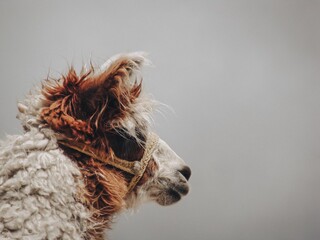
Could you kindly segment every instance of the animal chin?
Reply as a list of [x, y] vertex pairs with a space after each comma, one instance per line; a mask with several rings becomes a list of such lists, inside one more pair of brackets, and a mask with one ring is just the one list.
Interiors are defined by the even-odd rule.
[[181, 199], [181, 194], [177, 191], [173, 189], [168, 189], [168, 190], [163, 193], [164, 194], [159, 195], [157, 199], [156, 198], [156, 202], [160, 205], [164, 206], [168, 206], [173, 204], [177, 202]]

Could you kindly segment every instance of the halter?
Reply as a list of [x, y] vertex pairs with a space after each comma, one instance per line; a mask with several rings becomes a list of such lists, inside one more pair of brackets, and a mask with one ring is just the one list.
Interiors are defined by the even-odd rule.
[[139, 181], [143, 175], [150, 160], [152, 155], [156, 148], [158, 144], [159, 138], [155, 133], [149, 133], [146, 141], [144, 153], [141, 159], [142, 160], [130, 161], [119, 158], [111, 151], [111, 154], [107, 154], [83, 143], [77, 142], [72, 141], [62, 137], [59, 135], [57, 136], [59, 143], [67, 147], [82, 153], [93, 158], [98, 160], [101, 162], [119, 169], [131, 174], [134, 175], [129, 184], [127, 194], [131, 192]]

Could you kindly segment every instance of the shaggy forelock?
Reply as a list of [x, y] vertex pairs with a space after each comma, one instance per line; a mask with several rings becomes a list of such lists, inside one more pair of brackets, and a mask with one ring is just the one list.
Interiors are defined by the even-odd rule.
[[[42, 88], [37, 87], [28, 95], [24, 101], [18, 104], [20, 112], [18, 116], [22, 121], [24, 126], [33, 125], [49, 124], [55, 131], [59, 131], [66, 125], [75, 129], [74, 135], [78, 131], [85, 133], [91, 134], [91, 128], [106, 128], [124, 131], [137, 140], [140, 140], [136, 130], [142, 131], [139, 134], [148, 132], [152, 119], [151, 114], [158, 103], [149, 96], [144, 95], [141, 91], [141, 67], [146, 64], [150, 64], [150, 61], [146, 59], [144, 54], [139, 52], [125, 55], [118, 55], [110, 59], [99, 68], [91, 65], [90, 70], [82, 70], [79, 76], [72, 67], [67, 74], [58, 79], [47, 78], [42, 84]], [[109, 87], [109, 91], [118, 101], [118, 112], [115, 111], [114, 106], [108, 106], [109, 97], [102, 100], [105, 86]], [[67, 112], [69, 116], [57, 119], [57, 115], [53, 110], [55, 106], [58, 114]], [[81, 101], [88, 103], [87, 109], [76, 108], [75, 105], [79, 105]], [[109, 119], [102, 119], [103, 113], [112, 112], [113, 116], [109, 116]], [[119, 81], [118, 88], [109, 85], [116, 81]], [[45, 116], [44, 110], [50, 110], [51, 116]], [[89, 93], [81, 95], [85, 90]], [[83, 137], [81, 133], [78, 137]], [[92, 102], [93, 106], [89, 106]], [[109, 77], [109, 79], [103, 79]]]

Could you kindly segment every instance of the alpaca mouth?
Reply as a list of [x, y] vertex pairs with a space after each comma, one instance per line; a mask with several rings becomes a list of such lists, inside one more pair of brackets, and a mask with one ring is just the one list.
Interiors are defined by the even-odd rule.
[[168, 206], [173, 204], [181, 200], [182, 196], [184, 196], [188, 194], [189, 190], [189, 188], [187, 184], [180, 184], [182, 185], [173, 186], [168, 189], [164, 191], [157, 197], [156, 202], [160, 205], [164, 206]]
[[181, 195], [176, 191], [172, 189], [170, 189], [165, 192], [165, 193], [160, 195], [156, 200], [156, 202], [160, 205], [164, 206], [168, 206], [173, 204], [177, 202], [181, 199]]
[[189, 191], [189, 186], [186, 184], [182, 184], [177, 186], [176, 187], [175, 185], [174, 190], [183, 196], [187, 195]]

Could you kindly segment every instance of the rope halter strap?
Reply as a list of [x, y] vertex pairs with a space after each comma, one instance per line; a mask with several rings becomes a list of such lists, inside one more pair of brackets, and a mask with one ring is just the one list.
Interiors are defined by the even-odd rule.
[[57, 135], [58, 142], [62, 145], [91, 157], [103, 163], [114, 167], [124, 171], [133, 175], [134, 175], [129, 184], [127, 194], [131, 192], [139, 181], [143, 175], [154, 152], [157, 146], [159, 141], [159, 137], [154, 133], [149, 133], [146, 141], [144, 153], [141, 160], [130, 161], [119, 158], [111, 151], [111, 156], [105, 153], [83, 143], [77, 142], [72, 141], [62, 137], [61, 135]]

